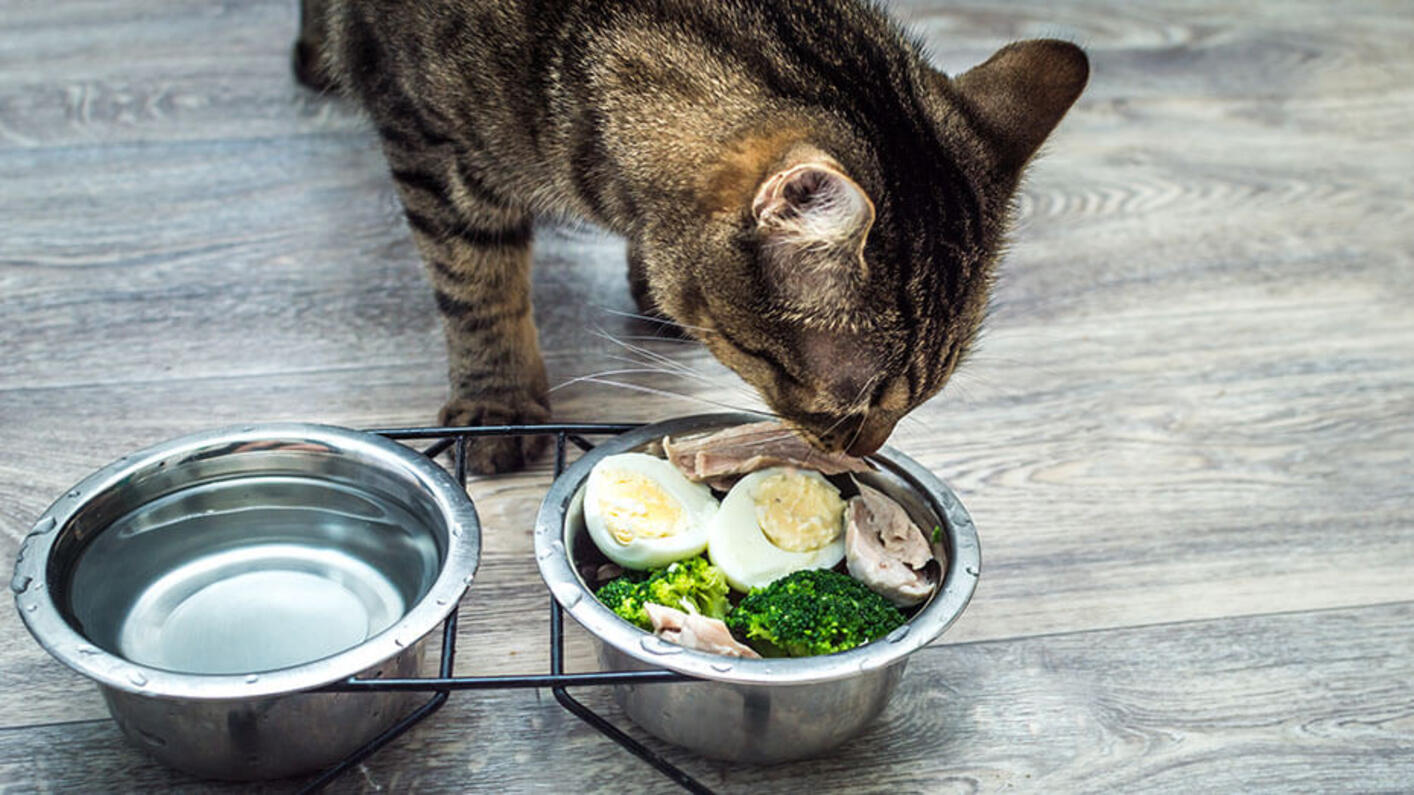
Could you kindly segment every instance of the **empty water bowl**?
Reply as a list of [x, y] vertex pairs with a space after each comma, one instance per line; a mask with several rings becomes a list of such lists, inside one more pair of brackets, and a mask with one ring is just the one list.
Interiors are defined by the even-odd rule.
[[476, 570], [480, 548], [479, 521], [464, 491], [445, 471], [417, 452], [381, 437], [327, 426], [275, 424], [197, 434], [151, 448], [100, 469], [50, 506], [22, 546], [12, 583], [21, 615], [35, 638], [58, 659], [96, 682], [128, 740], [168, 764], [200, 776], [235, 779], [273, 778], [310, 772], [338, 760], [396, 722], [418, 696], [386, 693], [303, 693], [356, 674], [401, 677], [419, 674], [425, 639], [454, 609]]

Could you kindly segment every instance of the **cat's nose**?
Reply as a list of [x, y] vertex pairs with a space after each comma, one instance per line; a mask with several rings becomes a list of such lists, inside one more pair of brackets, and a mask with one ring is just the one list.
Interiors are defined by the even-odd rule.
[[897, 422], [896, 418], [880, 414], [872, 414], [867, 416], [861, 426], [857, 426], [857, 430], [846, 448], [846, 452], [850, 455], [860, 457], [872, 454], [882, 447], [891, 434]]
[[869, 455], [877, 451], [889, 437], [899, 416], [872, 411], [867, 415], [855, 414], [832, 422], [829, 428], [819, 433], [817, 442], [821, 448], [827, 451], [844, 452], [857, 457]]

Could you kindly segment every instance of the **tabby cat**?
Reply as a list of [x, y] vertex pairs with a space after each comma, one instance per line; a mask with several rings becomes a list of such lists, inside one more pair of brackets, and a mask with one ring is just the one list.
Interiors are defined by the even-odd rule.
[[[881, 446], [900, 417], [942, 389], [979, 329], [1015, 188], [1024, 166], [1080, 94], [1088, 79], [1087, 56], [1073, 44], [1051, 40], [1015, 42], [956, 78], [929, 67], [920, 45], [866, 0], [305, 0], [294, 68], [304, 83], [345, 92], [365, 108], [376, 126], [442, 314], [450, 360], [451, 398], [440, 414], [444, 424], [537, 422], [550, 417], [547, 383], [532, 315], [530, 278], [532, 219], [537, 214], [576, 214], [627, 238], [630, 289], [642, 310], [674, 321], [759, 391], [769, 405], [821, 448], [866, 455]], [[483, 473], [519, 468], [539, 449], [535, 440], [494, 439], [476, 442], [470, 466]]]

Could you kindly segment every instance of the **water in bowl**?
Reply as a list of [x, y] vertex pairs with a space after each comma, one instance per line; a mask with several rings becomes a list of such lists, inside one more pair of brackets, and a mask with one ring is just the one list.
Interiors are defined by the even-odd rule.
[[229, 674], [270, 671], [321, 659], [353, 647], [394, 625], [425, 592], [435, 577], [440, 553], [431, 533], [404, 506], [373, 491], [308, 477], [259, 477], [213, 482], [179, 491], [129, 511], [101, 532], [82, 554], [75, 569], [70, 596], [73, 618], [92, 642], [131, 661], [161, 669], [200, 674]]
[[138, 598], [119, 631], [119, 652], [129, 660], [167, 670], [212, 674], [273, 670], [319, 659], [355, 646], [392, 625], [403, 613], [403, 602], [396, 589], [380, 572], [355, 558], [338, 552], [285, 544], [242, 547], [194, 561], [158, 579]]

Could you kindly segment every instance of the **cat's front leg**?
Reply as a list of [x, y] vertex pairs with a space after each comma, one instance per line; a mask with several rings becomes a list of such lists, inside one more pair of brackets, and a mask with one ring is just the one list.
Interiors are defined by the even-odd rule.
[[[532, 312], [530, 268], [531, 264], [532, 219], [528, 212], [468, 196], [456, 175], [394, 165], [393, 175], [403, 197], [407, 218], [423, 257], [443, 323], [448, 351], [451, 398], [440, 412], [439, 421], [448, 426], [544, 423], [550, 416], [547, 381]], [[545, 449], [547, 437], [502, 437], [471, 440], [467, 465], [472, 472], [488, 474], [522, 468]]]

